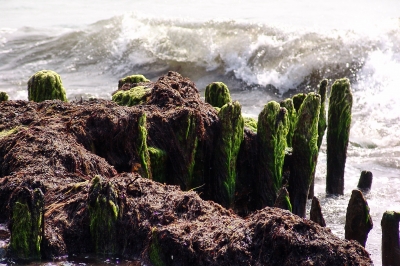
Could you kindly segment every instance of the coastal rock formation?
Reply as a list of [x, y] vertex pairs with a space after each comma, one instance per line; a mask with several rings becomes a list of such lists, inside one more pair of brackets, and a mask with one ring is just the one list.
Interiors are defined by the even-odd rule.
[[[327, 229], [282, 209], [267, 207], [257, 211], [244, 218], [214, 202], [201, 199], [214, 199], [213, 153], [221, 123], [215, 108], [201, 100], [195, 85], [189, 80], [172, 71], [155, 82], [142, 83], [150, 92], [143, 103], [131, 107], [118, 105], [114, 102], [105, 100], [95, 100], [66, 103], [58, 100], [41, 102], [9, 101], [0, 102], [0, 221], [8, 221], [12, 242], [16, 247], [25, 245], [25, 239], [19, 236], [12, 220], [15, 210], [26, 209], [36, 217], [42, 217], [43, 228], [33, 218], [27, 225], [39, 225], [35, 233], [36, 245], [31, 245], [24, 256], [10, 252], [8, 256], [19, 258], [36, 258], [49, 259], [65, 255], [96, 252], [101, 255], [112, 254], [133, 259], [137, 258], [155, 265], [372, 265], [369, 255], [362, 246], [355, 242], [339, 239]], [[257, 143], [254, 133], [246, 129], [238, 156], [238, 179], [241, 184], [254, 184], [244, 173], [246, 161], [242, 156], [252, 154], [251, 145]], [[156, 176], [165, 180], [168, 185], [152, 181]], [[29, 216], [22, 213], [19, 220]], [[162, 157], [162, 162], [153, 163]]]

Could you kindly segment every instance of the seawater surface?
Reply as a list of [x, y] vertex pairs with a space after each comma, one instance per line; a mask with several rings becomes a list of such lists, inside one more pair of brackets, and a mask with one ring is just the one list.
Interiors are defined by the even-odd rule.
[[[177, 71], [195, 82], [202, 95], [207, 84], [214, 81], [223, 81], [229, 86], [233, 99], [240, 101], [245, 116], [256, 117], [266, 103], [271, 100], [280, 100], [290, 94], [316, 90], [316, 84], [323, 78], [328, 78], [331, 84], [337, 78], [348, 77], [351, 81], [354, 99], [350, 140], [345, 175], [345, 196], [327, 197], [325, 193], [326, 159], [326, 143], [322, 146], [317, 167], [315, 192], [320, 201], [327, 224], [337, 236], [344, 238], [344, 225], [347, 206], [352, 190], [356, 188], [361, 171], [368, 170], [374, 174], [372, 190], [365, 195], [370, 208], [374, 226], [368, 237], [366, 248], [376, 265], [381, 265], [381, 216], [387, 210], [400, 210], [400, 92], [400, 1], [394, 0], [347, 1], [287, 0], [278, 1], [240, 0], [201, 1], [187, 0], [140, 0], [132, 1], [122, 0], [48, 1], [0, 0], [0, 91], [6, 91], [12, 100], [27, 99], [26, 81], [37, 71], [50, 68], [60, 74], [70, 100], [94, 97], [110, 99], [119, 79], [127, 75], [139, 73], [154, 81], [169, 70]], [[84, 264], [88, 265], [94, 262], [69, 260], [66, 265]]]

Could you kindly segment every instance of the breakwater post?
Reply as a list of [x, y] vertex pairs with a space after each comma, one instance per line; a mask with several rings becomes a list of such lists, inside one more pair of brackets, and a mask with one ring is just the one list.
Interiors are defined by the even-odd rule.
[[327, 167], [326, 192], [329, 194], [343, 195], [344, 189], [344, 172], [346, 159], [346, 155], [349, 139], [351, 119], [351, 111], [353, 100], [350, 86], [350, 82], [346, 77], [335, 81], [331, 89], [331, 94], [329, 100], [328, 119], [327, 142]]
[[310, 212], [310, 220], [318, 224], [323, 227], [327, 226], [326, 225], [325, 221], [322, 214], [322, 211], [319, 200], [314, 196], [312, 200], [312, 202]]
[[373, 174], [369, 171], [367, 171], [365, 170], [361, 172], [360, 178], [357, 186], [360, 190], [369, 191], [371, 188], [373, 178]]
[[205, 93], [205, 101], [215, 107], [221, 108], [224, 105], [232, 101], [228, 87], [223, 83], [221, 82], [214, 82], [206, 86]]
[[4, 101], [8, 101], [9, 97], [7, 93], [5, 92], [0, 92], [0, 102]]
[[58, 99], [65, 102], [67, 101], [66, 92], [62, 84], [61, 77], [56, 72], [49, 70], [43, 70], [35, 73], [28, 81], [28, 100], [36, 102], [41, 102], [45, 100], [51, 100]]
[[293, 209], [293, 213], [298, 215], [301, 217], [305, 217], [306, 213], [306, 204], [312, 177], [314, 174], [316, 164], [318, 156], [318, 149], [317, 145], [318, 135], [318, 123], [321, 101], [321, 97], [317, 94], [313, 93], [309, 93], [304, 100], [298, 112], [298, 120], [293, 138], [293, 149], [290, 166], [289, 189], [290, 198]]
[[383, 215], [381, 222], [382, 232], [382, 248], [381, 246], [382, 254], [382, 266], [400, 266], [400, 247], [399, 232], [400, 212], [386, 211]]

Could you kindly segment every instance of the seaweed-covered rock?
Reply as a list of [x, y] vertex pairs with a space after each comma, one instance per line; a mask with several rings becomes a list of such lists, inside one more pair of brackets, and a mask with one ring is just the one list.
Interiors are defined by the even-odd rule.
[[151, 89], [144, 86], [137, 86], [127, 90], [119, 90], [115, 92], [112, 96], [112, 100], [118, 104], [128, 106], [132, 106], [145, 103]]
[[205, 101], [215, 107], [219, 107], [220, 108], [224, 105], [232, 101], [228, 87], [223, 83], [221, 82], [214, 82], [206, 86], [205, 93]]
[[29, 78], [28, 83], [28, 98], [30, 101], [41, 102], [45, 100], [53, 100], [58, 99], [65, 102], [67, 101], [66, 93], [64, 88], [62, 84], [61, 78], [56, 72], [49, 70], [43, 70], [39, 71]]
[[285, 155], [285, 150], [287, 146], [286, 138], [288, 133], [289, 127], [288, 116], [286, 108], [282, 108], [277, 102], [272, 101], [264, 106], [264, 108], [259, 115], [258, 122], [257, 134], [259, 146], [259, 163], [258, 167], [259, 175], [257, 186], [259, 190], [259, 196], [263, 207], [268, 206], [273, 206], [276, 200], [277, 194], [282, 185], [282, 171]]
[[350, 81], [346, 78], [335, 81], [331, 89], [331, 94], [329, 100], [327, 139], [327, 165], [326, 192], [329, 194], [343, 195], [344, 189], [344, 172], [347, 155], [347, 150], [349, 139], [351, 120], [351, 111], [353, 100], [350, 85]]

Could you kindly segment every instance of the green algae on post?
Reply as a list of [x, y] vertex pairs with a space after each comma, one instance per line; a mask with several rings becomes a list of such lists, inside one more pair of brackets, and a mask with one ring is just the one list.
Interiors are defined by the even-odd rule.
[[327, 139], [327, 165], [326, 192], [329, 194], [343, 195], [344, 189], [344, 173], [346, 160], [346, 156], [349, 139], [351, 119], [351, 111], [353, 100], [350, 85], [350, 81], [346, 78], [335, 81], [331, 89], [331, 94], [329, 100], [328, 118]]
[[147, 95], [149, 94], [150, 90], [151, 89], [144, 86], [138, 86], [127, 90], [121, 90], [112, 95], [112, 101], [116, 102], [118, 105], [131, 106], [142, 104], [146, 102]]
[[280, 102], [280, 106], [286, 108], [288, 112], [288, 116], [289, 128], [287, 136], [287, 145], [288, 147], [292, 147], [292, 142], [294, 131], [296, 125], [297, 119], [297, 112], [294, 106], [293, 100], [289, 98], [282, 101]]
[[382, 265], [387, 266], [398, 265], [400, 261], [400, 245], [399, 232], [400, 212], [386, 211], [383, 215], [381, 220], [382, 234], [382, 248], [381, 246], [382, 254]]
[[109, 182], [105, 182], [102, 177], [97, 175], [91, 180], [91, 186], [89, 190], [88, 199], [90, 223], [90, 230], [92, 241], [94, 244], [96, 253], [111, 255], [116, 253], [116, 245], [117, 233], [116, 225], [119, 214], [119, 207], [117, 202], [118, 198], [118, 194], [113, 185]]
[[345, 232], [345, 239], [350, 240], [355, 240], [359, 242], [364, 248], [365, 246], [369, 231], [373, 228], [373, 223], [370, 215], [369, 210], [368, 204], [363, 195], [361, 191], [357, 190], [353, 190], [347, 209], [346, 215]]
[[21, 188], [17, 188], [13, 193], [9, 205], [11, 212], [11, 218], [9, 226], [11, 234], [9, 250], [10, 249], [10, 256], [20, 259], [41, 259], [41, 244], [42, 240], [44, 223], [43, 219], [44, 209], [44, 196], [40, 188], [33, 189], [33, 191], [26, 187]]
[[162, 258], [162, 256], [163, 258], [161, 249], [157, 236], [157, 228], [155, 227], [154, 226], [151, 230], [151, 241], [149, 249], [149, 258], [151, 262], [154, 266], [162, 266], [166, 265], [163, 260]]
[[136, 139], [136, 148], [138, 156], [140, 161], [141, 167], [139, 171], [142, 176], [143, 177], [152, 179], [151, 172], [150, 157], [147, 145], [147, 131], [146, 114], [144, 113], [139, 117], [138, 122], [138, 135]]
[[304, 93], [300, 93], [295, 95], [292, 97], [293, 104], [296, 111], [298, 112], [303, 102], [307, 95]]
[[144, 77], [146, 76], [138, 74], [133, 75], [127, 76], [119, 80], [118, 85], [118, 89], [120, 89], [124, 84], [128, 83], [130, 85], [134, 83], [148, 82], [151, 81]]
[[290, 168], [289, 187], [289, 192], [294, 214], [296, 214], [301, 217], [305, 217], [306, 205], [309, 189], [314, 173], [318, 155], [318, 149], [317, 145], [318, 135], [318, 124], [320, 108], [320, 95], [313, 93], [309, 93], [304, 100], [298, 112], [298, 121], [294, 132]]
[[7, 93], [5, 92], [0, 92], [0, 102], [4, 101], [8, 101], [9, 97]]
[[148, 147], [148, 150], [150, 158], [151, 166], [152, 178], [153, 180], [158, 182], [163, 183], [167, 182], [166, 177], [166, 172], [167, 154], [164, 150], [156, 148], [157, 147]]
[[214, 158], [214, 166], [217, 183], [217, 190], [215, 196], [218, 202], [227, 208], [232, 207], [234, 200], [236, 185], [236, 181], [237, 175], [236, 171], [237, 159], [241, 144], [244, 138], [244, 120], [241, 113], [241, 105], [236, 101], [224, 105], [218, 114], [221, 124], [221, 130], [215, 146]]
[[228, 87], [223, 83], [221, 82], [214, 82], [206, 86], [205, 95], [205, 101], [210, 104], [214, 107], [218, 107], [220, 108], [224, 105], [232, 101]]
[[62, 101], [67, 102], [66, 92], [62, 84], [61, 78], [56, 72], [49, 70], [43, 70], [34, 74], [28, 81], [28, 100], [36, 102], [41, 102], [47, 100], [53, 100], [58, 99]]
[[245, 127], [251, 130], [252, 132], [257, 133], [257, 120], [253, 118], [248, 117], [244, 117], [244, 127]]
[[274, 204], [274, 207], [283, 209], [292, 212], [292, 206], [290, 202], [290, 199], [289, 194], [286, 188], [284, 187], [283, 187], [279, 190], [277, 198]]
[[278, 102], [272, 101], [265, 105], [258, 118], [257, 134], [259, 146], [259, 180], [258, 189], [262, 207], [274, 205], [279, 189], [282, 187], [282, 171], [285, 155], [285, 150], [287, 147], [287, 142], [286, 140], [289, 128], [288, 114], [286, 108], [281, 108]]

